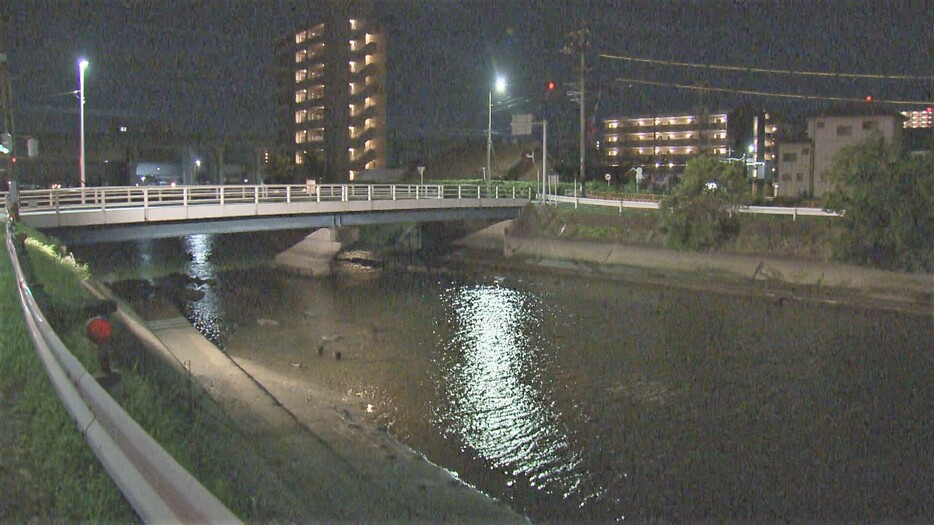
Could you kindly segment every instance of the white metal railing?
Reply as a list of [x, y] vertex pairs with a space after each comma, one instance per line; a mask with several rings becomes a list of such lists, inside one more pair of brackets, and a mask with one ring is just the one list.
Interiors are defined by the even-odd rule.
[[[600, 206], [618, 208], [621, 213], [624, 208], [641, 209], [660, 209], [660, 203], [651, 201], [621, 200], [614, 200], [594, 198], [585, 198], [568, 196], [546, 195], [545, 201], [571, 203], [577, 205]], [[839, 217], [844, 214], [817, 208], [795, 207], [748, 206], [737, 209], [739, 213], [781, 215], [791, 215], [795, 220], [799, 216]]]
[[36, 212], [75, 210], [104, 210], [116, 208], [215, 205], [243, 203], [274, 203], [352, 201], [443, 199], [515, 199], [532, 200], [531, 189], [521, 190], [503, 188], [498, 186], [472, 185], [347, 185], [270, 185], [174, 186], [67, 188], [44, 190], [24, 190], [20, 192], [20, 214], [25, 215]]
[[33, 343], [63, 404], [99, 460], [144, 523], [239, 523], [239, 519], [189, 473], [126, 413], [75, 358], [50, 326], [35, 300], [25, 279], [13, 238], [13, 233], [8, 222], [6, 246], [18, 285], [18, 294]]

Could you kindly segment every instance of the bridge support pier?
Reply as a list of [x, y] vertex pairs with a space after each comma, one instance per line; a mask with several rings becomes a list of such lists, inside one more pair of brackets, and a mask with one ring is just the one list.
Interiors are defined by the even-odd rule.
[[355, 241], [359, 238], [359, 230], [355, 228], [322, 228], [315, 231], [294, 246], [277, 255], [274, 261], [275, 266], [297, 273], [317, 277], [327, 276], [331, 273], [333, 261], [341, 250]]

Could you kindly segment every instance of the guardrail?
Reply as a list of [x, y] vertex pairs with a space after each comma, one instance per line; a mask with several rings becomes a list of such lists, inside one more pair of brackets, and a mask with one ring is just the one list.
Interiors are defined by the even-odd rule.
[[112, 208], [215, 205], [253, 203], [273, 203], [440, 199], [533, 199], [532, 190], [523, 191], [514, 187], [509, 188], [493, 185], [278, 185], [170, 186], [67, 188], [44, 190], [24, 190], [19, 192], [20, 215], [52, 211], [75, 210], [104, 210]]
[[[594, 198], [586, 198], [551, 195], [547, 195], [544, 200], [554, 202], [574, 203], [575, 207], [579, 205], [598, 206], [617, 208], [621, 211], [626, 208], [641, 209], [660, 209], [660, 202], [636, 200], [613, 200]], [[799, 216], [840, 217], [844, 214], [817, 208], [791, 207], [747, 206], [738, 209], [738, 213], [781, 215], [791, 215], [795, 221]]]
[[6, 247], [14, 269], [20, 301], [33, 343], [63, 404], [95, 455], [142, 520], [147, 523], [240, 523], [239, 519], [177, 462], [117, 404], [70, 352], [49, 324], [38, 306], [26, 281], [15, 244], [11, 227], [8, 221]]

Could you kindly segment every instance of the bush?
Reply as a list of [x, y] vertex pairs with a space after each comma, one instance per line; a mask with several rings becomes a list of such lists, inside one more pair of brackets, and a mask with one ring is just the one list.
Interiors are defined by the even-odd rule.
[[824, 208], [844, 213], [843, 221], [845, 230], [834, 246], [834, 255], [838, 260], [884, 268], [914, 271], [934, 271], [934, 156], [914, 156], [906, 153], [895, 143], [877, 136], [843, 149], [835, 158], [827, 175], [834, 187], [825, 197], [823, 202]]
[[735, 163], [725, 163], [713, 158], [704, 156], [689, 161], [681, 181], [661, 203], [662, 217], [662, 227], [667, 245], [673, 248], [698, 250], [715, 248], [736, 237], [740, 224], [735, 212], [736, 207], [748, 204], [750, 196], [742, 166]]

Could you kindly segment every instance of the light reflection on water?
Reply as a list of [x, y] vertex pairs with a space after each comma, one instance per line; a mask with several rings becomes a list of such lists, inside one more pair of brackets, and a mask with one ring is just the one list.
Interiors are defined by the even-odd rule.
[[186, 272], [189, 278], [194, 278], [194, 282], [188, 285], [195, 291], [204, 294], [198, 301], [189, 301], [186, 305], [187, 315], [197, 329], [214, 342], [219, 342], [225, 330], [223, 326], [224, 311], [216, 287], [209, 285], [215, 280], [216, 276], [212, 260], [215, 239], [213, 235], [200, 234], [184, 237], [184, 245], [189, 261], [186, 267]]
[[447, 335], [440, 368], [439, 389], [446, 398], [436, 405], [435, 421], [448, 436], [452, 434], [483, 459], [514, 476], [528, 478], [533, 487], [561, 494], [571, 494], [580, 483], [581, 453], [570, 446], [561, 415], [552, 409], [549, 386], [544, 384], [540, 371], [548, 358], [538, 344], [542, 321], [541, 306], [531, 294], [497, 284], [447, 288], [444, 292], [445, 313], [450, 316], [451, 333]]

